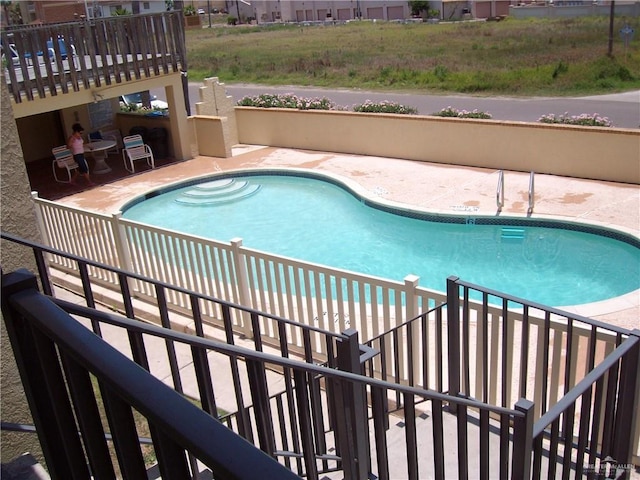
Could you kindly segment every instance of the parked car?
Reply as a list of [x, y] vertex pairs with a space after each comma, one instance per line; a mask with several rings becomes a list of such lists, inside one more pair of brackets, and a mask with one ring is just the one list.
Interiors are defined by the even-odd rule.
[[205, 10], [203, 8], [199, 8], [198, 10], [197, 8], [197, 13], [203, 15], [205, 14]]
[[[121, 106], [133, 108], [139, 108], [143, 106], [142, 96], [142, 92], [135, 93], [126, 95], [120, 97], [120, 102]], [[154, 109], [168, 109], [168, 103], [162, 100], [158, 100], [155, 95], [151, 95], [151, 107]]]

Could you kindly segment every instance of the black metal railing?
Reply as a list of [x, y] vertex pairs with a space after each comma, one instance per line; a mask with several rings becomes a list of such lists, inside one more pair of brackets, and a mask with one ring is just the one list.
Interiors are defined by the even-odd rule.
[[[440, 478], [474, 470], [477, 460], [465, 454], [478, 435], [487, 442], [486, 461], [494, 477], [499, 472], [521, 472], [528, 443], [522, 433], [532, 428], [531, 402], [519, 402], [514, 410], [484, 405], [479, 402], [368, 378], [360, 375], [263, 353], [176, 332], [39, 294], [36, 290], [36, 276], [20, 271], [3, 277], [3, 314], [16, 350], [17, 360], [46, 461], [55, 478], [69, 478], [88, 469], [109, 476], [113, 463], [138, 479], [144, 466], [131, 411], [140, 412], [147, 420], [162, 478], [186, 478], [190, 455], [207, 465], [217, 478], [255, 478], [255, 470], [235, 472], [236, 462], [251, 464], [254, 453], [228, 438], [229, 429], [221, 433], [213, 405], [202, 401], [202, 410], [190, 407], [182, 395], [160, 393], [161, 384], [143, 376], [154, 372], [146, 349], [144, 354], [139, 345], [150, 345], [150, 336], [192, 353], [183, 363], [195, 371], [198, 384], [202, 380], [215, 393], [215, 386], [196, 372], [202, 372], [213, 356], [222, 356], [232, 372], [241, 370], [248, 386], [228, 394], [251, 398], [251, 412], [244, 429], [239, 435], [256, 443], [263, 452], [285, 464], [287, 458], [296, 460], [288, 465], [296, 474], [318, 479], [324, 472], [343, 471], [346, 478], [368, 478], [370, 472], [383, 480], [407, 475], [413, 479], [434, 470]], [[402, 443], [388, 441], [387, 430], [394, 426], [385, 405], [386, 392], [403, 396], [403, 427], [394, 427], [405, 436]], [[121, 329], [131, 348], [129, 355], [146, 368], [138, 368], [92, 333], [88, 326], [99, 322], [105, 339], [114, 337], [111, 327]], [[270, 408], [273, 389], [283, 388], [268, 375], [276, 370], [293, 379], [291, 399], [284, 394], [283, 408], [296, 414], [275, 416]], [[360, 351], [355, 331], [339, 347], [337, 355], [343, 367], [360, 369]], [[116, 461], [109, 457], [90, 375], [96, 376], [110, 430]], [[419, 440], [425, 435], [434, 441], [434, 457], [419, 455]], [[470, 420], [476, 416], [499, 419], [476, 430]], [[417, 405], [429, 405], [434, 419], [427, 424]], [[330, 393], [313, 398], [317, 378]], [[284, 447], [281, 438], [295, 436], [299, 448]], [[325, 417], [333, 419], [331, 432], [320, 420]], [[261, 471], [261, 478], [286, 478]], [[453, 405], [459, 413], [456, 417], [446, 412]], [[455, 431], [455, 444], [450, 446], [451, 431]], [[232, 476], [224, 477], [226, 470], [235, 470]], [[65, 397], [65, 383], [69, 385], [69, 396]], [[374, 431], [374, 439], [369, 441], [369, 430]], [[84, 453], [82, 444], [91, 446]]]
[[187, 72], [187, 65], [183, 16], [180, 11], [152, 14], [132, 15], [76, 22], [41, 25], [37, 27], [5, 29], [0, 33], [6, 80], [10, 93], [16, 103], [80, 90], [95, 88], [177, 72]]
[[632, 460], [638, 446], [638, 421], [640, 377], [636, 374], [640, 364], [640, 330], [630, 330], [509, 295], [451, 277], [447, 281], [448, 392], [495, 405], [508, 406], [514, 399], [527, 398], [534, 401], [533, 450], [533, 478], [579, 477], [585, 473], [589, 479], [611, 474], [611, 478], [629, 478]]
[[55, 479], [90, 478], [116, 479], [115, 470], [101, 420], [97, 393], [92, 384], [92, 377], [96, 377], [110, 431], [118, 467], [124, 478], [147, 478], [147, 470], [139, 443], [134, 411], [146, 418], [153, 442], [154, 453], [162, 478], [171, 479], [191, 478], [193, 473], [189, 463], [187, 453], [206, 465], [217, 478], [236, 479], [253, 479], [258, 470], [264, 478], [282, 479], [299, 477], [225, 427], [204, 411], [154, 377], [81, 325], [44, 295], [38, 292], [35, 275], [23, 270], [2, 277], [2, 312], [50, 475]]
[[[521, 398], [534, 400], [533, 478], [553, 478], [557, 475], [584, 474], [591, 478], [618, 469], [620, 475], [627, 473], [638, 447], [639, 417], [631, 413], [639, 410], [637, 367], [640, 344], [640, 330], [633, 331], [494, 291], [452, 277], [447, 280], [447, 301], [366, 342], [380, 353], [365, 364], [365, 375], [418, 387], [429, 386], [437, 391], [477, 399], [485, 403], [506, 407]], [[403, 397], [397, 394], [389, 407], [391, 411], [402, 409]], [[408, 373], [404, 379], [399, 376], [404, 367]]]
[[[33, 249], [45, 293], [52, 294], [45, 258], [48, 253], [62, 254], [78, 262], [87, 308], [57, 299], [56, 303], [73, 315], [89, 319], [85, 323], [101, 336], [109, 338], [107, 327], [118, 327], [129, 341], [129, 356], [152, 372], [156, 361], [149, 360], [148, 353], [166, 352], [169, 364], [162, 376], [177, 390], [196, 399], [203, 408], [298, 474], [315, 478], [322, 473], [341, 469], [348, 478], [363, 478], [371, 472], [381, 478], [427, 475], [465, 477], [465, 473], [477, 471], [479, 478], [518, 478], [532, 469], [536, 479], [560, 470], [564, 476], [575, 471], [597, 472], [614, 459], [618, 465], [629, 466], [633, 447], [638, 378], [632, 374], [638, 366], [639, 334], [488, 290], [452, 278], [448, 279], [448, 301], [372, 341], [369, 358], [364, 358], [354, 330], [332, 338], [327, 360], [314, 360], [310, 350], [295, 358], [283, 345], [273, 357], [261, 352], [260, 340], [251, 339], [252, 353], [234, 346], [234, 334], [227, 335], [230, 346], [136, 322], [132, 304], [124, 309], [128, 319], [97, 311], [86, 268], [110, 268], [2, 233], [0, 237]], [[435, 322], [440, 336], [436, 341], [447, 366], [438, 375], [445, 394], [422, 387], [423, 374], [417, 369], [411, 385], [394, 384], [392, 375], [378, 376], [383, 364], [399, 362], [398, 348], [385, 351], [382, 345], [406, 342], [401, 361], [412, 363], [412, 357], [431, 348], [428, 343], [410, 343], [413, 338], [423, 339], [429, 322]], [[232, 408], [220, 408], [219, 392], [231, 386]], [[117, 271], [125, 286], [129, 278], [153, 282], [130, 273]], [[280, 318], [285, 328], [310, 328]], [[194, 371], [195, 381], [186, 381], [184, 364]], [[227, 372], [224, 382], [217, 379], [222, 364]], [[429, 455], [417, 453], [428, 444]], [[210, 299], [188, 292], [200, 301]], [[212, 351], [219, 359], [212, 367]], [[148, 337], [159, 338], [153, 347]], [[358, 376], [363, 371], [375, 379]], [[266, 315], [246, 309], [252, 315]], [[381, 355], [371, 356], [378, 347]], [[163, 289], [172, 287], [156, 282]]]
[[[422, 388], [428, 388], [445, 393], [446, 363], [441, 361], [432, 361], [433, 357], [441, 360], [446, 353], [446, 324], [442, 321], [446, 316], [446, 303], [432, 308], [412, 319], [408, 320], [369, 340], [365, 344], [380, 353], [367, 361], [363, 366], [363, 373], [373, 378], [378, 378], [396, 383], [403, 383], [400, 373], [403, 369], [401, 363], [406, 367], [406, 384]], [[402, 407], [402, 398], [397, 395], [393, 409]], [[431, 330], [435, 334], [434, 338], [429, 338]], [[435, 355], [430, 355], [430, 350], [435, 350]]]

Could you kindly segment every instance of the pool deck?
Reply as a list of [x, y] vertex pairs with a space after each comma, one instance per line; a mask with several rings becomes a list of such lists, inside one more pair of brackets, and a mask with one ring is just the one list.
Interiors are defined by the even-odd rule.
[[[570, 178], [539, 174], [535, 174], [535, 204], [532, 215], [527, 213], [528, 203], [529, 172], [504, 171], [504, 206], [499, 213], [496, 204], [496, 192], [499, 174], [497, 170], [376, 157], [247, 145], [236, 145], [231, 158], [199, 157], [187, 161], [175, 163], [65, 197], [57, 202], [93, 211], [111, 214], [117, 212], [123, 204], [149, 190], [187, 179], [241, 169], [263, 169], [286, 168], [309, 169], [342, 179], [352, 187], [380, 201], [404, 208], [425, 210], [436, 213], [456, 214], [466, 216], [493, 216], [517, 218], [558, 219], [571, 222], [578, 222], [613, 228], [640, 237], [640, 186], [636, 185]], [[607, 301], [566, 308], [579, 314], [631, 329], [640, 327], [640, 289], [623, 296]]]

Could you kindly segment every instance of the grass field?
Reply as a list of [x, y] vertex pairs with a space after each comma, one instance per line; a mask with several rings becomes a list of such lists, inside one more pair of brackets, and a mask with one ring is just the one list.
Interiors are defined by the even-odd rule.
[[640, 35], [636, 35], [626, 49], [619, 31], [625, 23], [639, 32], [640, 18], [615, 18], [613, 56], [608, 58], [609, 17], [591, 17], [570, 19], [517, 20], [509, 19], [499, 22], [466, 22], [431, 24], [424, 23], [408, 24], [363, 21], [339, 25], [302, 27], [297, 25], [220, 27], [188, 30], [186, 40], [190, 80], [199, 80], [214, 76], [227, 83], [243, 82], [270, 85], [294, 85], [392, 90], [489, 95], [581, 95], [640, 89]]

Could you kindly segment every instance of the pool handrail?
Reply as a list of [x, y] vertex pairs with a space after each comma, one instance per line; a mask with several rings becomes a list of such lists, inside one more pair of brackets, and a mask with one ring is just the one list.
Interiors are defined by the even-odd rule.
[[534, 171], [531, 171], [530, 174], [529, 182], [528, 197], [528, 214], [531, 214], [533, 211], [535, 201], [534, 184]]
[[498, 211], [499, 213], [504, 205], [504, 171], [499, 169], [498, 174], [498, 182], [496, 192], [496, 200]]

